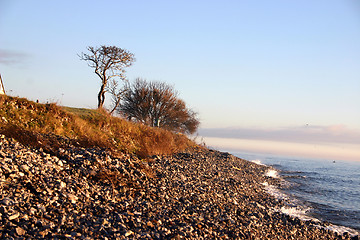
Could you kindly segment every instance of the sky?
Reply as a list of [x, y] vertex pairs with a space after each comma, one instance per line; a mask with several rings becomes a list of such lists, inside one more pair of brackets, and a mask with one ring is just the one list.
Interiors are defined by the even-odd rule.
[[45, 102], [55, 102], [61, 105], [76, 107], [96, 108], [100, 81], [86, 62], [80, 60], [78, 54], [85, 52], [88, 46], [113, 45], [126, 49], [135, 55], [136, 61], [125, 73], [131, 82], [138, 77], [151, 81], [161, 81], [172, 85], [190, 108], [198, 112], [201, 123], [197, 140], [220, 150], [253, 152], [360, 161], [360, 2], [356, 0], [310, 0], [298, 1], [276, 0], [218, 0], [130, 1], [114, 0], [94, 1], [0, 0], [0, 71], [7, 94]]

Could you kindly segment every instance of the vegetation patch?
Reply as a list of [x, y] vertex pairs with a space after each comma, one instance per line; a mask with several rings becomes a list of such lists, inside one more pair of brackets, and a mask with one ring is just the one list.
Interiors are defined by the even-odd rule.
[[46, 150], [52, 152], [60, 148], [66, 148], [70, 146], [106, 148], [114, 153], [121, 152], [135, 154], [142, 158], [153, 155], [161, 155], [174, 153], [196, 145], [184, 135], [176, 133], [160, 128], [147, 126], [143, 124], [130, 122], [124, 119], [112, 116], [103, 109], [96, 110], [77, 108], [62, 107], [55, 104], [42, 104], [33, 102], [26, 99], [1, 95], [0, 98], [0, 132], [6, 136], [11, 137], [26, 145]]

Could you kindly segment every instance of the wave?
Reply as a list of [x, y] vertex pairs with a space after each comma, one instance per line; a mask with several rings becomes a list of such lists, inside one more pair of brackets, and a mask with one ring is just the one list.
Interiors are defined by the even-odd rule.
[[328, 229], [328, 230], [336, 232], [342, 235], [347, 232], [350, 236], [355, 237], [353, 236], [358, 236], [360, 233], [357, 231], [351, 228], [343, 226], [335, 225], [331, 224], [328, 226], [314, 225], [320, 228]]
[[263, 185], [265, 186], [265, 190], [271, 195], [275, 197], [276, 199], [281, 200], [287, 200], [288, 198], [288, 196], [275, 186], [273, 185], [271, 185], [266, 182], [264, 182]]
[[279, 174], [277, 170], [273, 169], [268, 169], [265, 173], [264, 175], [268, 177], [277, 178], [279, 178]]
[[267, 166], [260, 161], [262, 160], [254, 159], [256, 160], [252, 160], [250, 161], [259, 165], [265, 166]]
[[[311, 207], [307, 206], [299, 200], [289, 195], [282, 192], [277, 186], [271, 185], [267, 182], [264, 182], [265, 189], [268, 193], [274, 197], [279, 200], [286, 200], [288, 203], [288, 205], [277, 209], [274, 209], [275, 211], [283, 213], [292, 217], [298, 218], [304, 221], [311, 221], [315, 223], [320, 223], [321, 221], [316, 218], [311, 216], [310, 213], [313, 209]], [[360, 233], [354, 229], [347, 227], [333, 224], [329, 223], [326, 227], [322, 224], [315, 224], [314, 226], [321, 228], [327, 229], [338, 233], [342, 235], [347, 232], [351, 236], [356, 236]], [[276, 178], [280, 178], [282, 181], [282, 185], [286, 185], [286, 183], [290, 183], [285, 180], [280, 176], [278, 171], [270, 168], [266, 171], [264, 175], [268, 177]]]
[[[355, 188], [360, 182], [359, 166], [344, 163], [334, 165], [332, 162], [312, 159], [302, 160], [277, 157], [250, 155], [251, 162], [268, 167], [264, 174], [267, 179], [263, 184], [264, 190], [277, 199], [285, 201], [286, 205], [272, 210], [307, 221], [311, 219], [310, 224], [317, 227], [330, 230], [340, 234], [349, 233], [350, 236], [360, 235], [358, 203], [359, 190]], [[269, 178], [276, 179], [276, 184], [271, 185], [272, 180]], [[320, 207], [319, 204], [326, 204]]]
[[280, 212], [293, 217], [296, 217], [302, 220], [307, 221], [312, 221], [319, 222], [319, 220], [308, 215], [308, 212], [312, 209], [309, 207], [298, 206], [294, 207], [285, 206], [281, 207]]
[[308, 176], [296, 175], [284, 175], [286, 176], [281, 176], [285, 179], [306, 179], [307, 177]]

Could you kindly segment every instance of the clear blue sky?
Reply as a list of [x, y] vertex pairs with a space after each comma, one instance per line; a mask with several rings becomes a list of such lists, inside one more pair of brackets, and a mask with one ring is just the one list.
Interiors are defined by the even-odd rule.
[[7, 92], [13, 95], [41, 101], [56, 101], [62, 105], [95, 108], [100, 83], [97, 77], [85, 62], [79, 60], [77, 54], [86, 51], [86, 46], [115, 45], [133, 52], [137, 60], [126, 72], [130, 81], [138, 77], [166, 82], [174, 85], [188, 105], [199, 113], [202, 124], [200, 134], [209, 138], [210, 142], [217, 146], [215, 138], [228, 138], [228, 131], [235, 133], [230, 138], [240, 139], [286, 141], [303, 142], [323, 139], [327, 136], [337, 144], [336, 136], [350, 139], [345, 143], [360, 147], [360, 2], [356, 0], [289, 1], [285, 0], [234, 1], [186, 1], [92, 1], [0, 0], [0, 69]]

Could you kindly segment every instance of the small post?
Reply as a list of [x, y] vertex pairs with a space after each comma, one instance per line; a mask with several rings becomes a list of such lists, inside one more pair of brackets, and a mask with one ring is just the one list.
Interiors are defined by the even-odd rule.
[[0, 95], [5, 95], [5, 90], [2, 79], [1, 74], [0, 75]]

